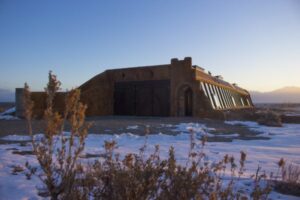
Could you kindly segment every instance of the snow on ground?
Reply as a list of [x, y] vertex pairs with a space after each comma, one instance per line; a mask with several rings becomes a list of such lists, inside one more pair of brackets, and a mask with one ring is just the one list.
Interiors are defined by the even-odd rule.
[[31, 139], [31, 137], [27, 135], [17, 135], [13, 134], [15, 135], [8, 135], [1, 138], [1, 140], [10, 141], [30, 141]]
[[[210, 161], [218, 161], [226, 154], [233, 155], [238, 159], [241, 151], [247, 152], [246, 170], [246, 175], [253, 174], [259, 165], [268, 173], [273, 172], [277, 173], [277, 162], [282, 158], [290, 162], [300, 165], [300, 124], [284, 124], [282, 128], [261, 126], [254, 122], [236, 121], [227, 121], [226, 124], [246, 126], [253, 130], [261, 133], [261, 135], [271, 138], [268, 140], [239, 140], [235, 139], [231, 142], [212, 142], [206, 143], [205, 151]], [[0, 199], [41, 199], [37, 194], [36, 187], [40, 187], [41, 183], [35, 177], [31, 180], [26, 180], [25, 174], [11, 175], [12, 166], [23, 166], [26, 161], [37, 165], [36, 161], [33, 156], [28, 155], [24, 156], [12, 153], [16, 150], [31, 150], [29, 145], [10, 144], [0, 145], [0, 155], [1, 159], [0, 166]], [[161, 157], [167, 158], [169, 146], [174, 146], [177, 160], [181, 163], [185, 163], [190, 145], [190, 135], [191, 131], [195, 133], [195, 138], [200, 138], [204, 135], [210, 137], [214, 135], [205, 132], [213, 129], [197, 123], [183, 123], [169, 127], [181, 132], [179, 135], [166, 135], [161, 133], [148, 135], [146, 141], [148, 145], [147, 153], [153, 152], [155, 144], [160, 144], [160, 149]], [[123, 155], [127, 153], [137, 153], [145, 143], [146, 136], [138, 136], [129, 132], [117, 135], [109, 135], [89, 134], [86, 140], [86, 146], [85, 153], [94, 154], [104, 153], [103, 143], [107, 140], [115, 140], [118, 144], [117, 152]], [[28, 141], [29, 137], [23, 136], [11, 135], [1, 139], [12, 141]], [[271, 199], [299, 199], [299, 197], [286, 196], [272, 191]], [[236, 137], [238, 133], [222, 134], [225, 137]], [[135, 126], [131, 126], [128, 130], [137, 128]]]
[[37, 195], [37, 187], [41, 186], [41, 184], [37, 177], [32, 177], [32, 180], [26, 180], [25, 174], [21, 173], [16, 175], [12, 175], [13, 167], [18, 166], [24, 167], [26, 160], [33, 165], [37, 165], [37, 162], [34, 156], [23, 156], [12, 153], [14, 149], [21, 149], [23, 150], [30, 149], [30, 146], [20, 148], [19, 144], [11, 144], [7, 145], [0, 145], [0, 156], [1, 160], [0, 165], [0, 200], [15, 200], [26, 199], [30, 200], [43, 199]]
[[13, 120], [20, 119], [16, 117], [11, 115], [0, 115], [0, 120]]
[[298, 116], [296, 117], [300, 116], [300, 113], [288, 112], [290, 113], [285, 113], [285, 116]]
[[17, 117], [13, 116], [13, 113], [15, 113], [16, 109], [17, 108], [13, 107], [9, 109], [8, 109], [5, 111], [1, 113], [0, 114], [0, 120], [13, 120], [18, 119]]
[[135, 125], [131, 126], [127, 126], [127, 129], [130, 130], [138, 129], [138, 125]]
[[8, 109], [5, 111], [1, 113], [0, 114], [1, 115], [8, 115], [14, 113], [16, 111], [16, 107], [11, 107], [13, 108]]

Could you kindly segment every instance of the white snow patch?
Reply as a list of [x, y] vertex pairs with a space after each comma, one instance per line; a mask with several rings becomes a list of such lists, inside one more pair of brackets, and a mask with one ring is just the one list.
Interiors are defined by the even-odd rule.
[[226, 121], [223, 123], [231, 125], [239, 125], [251, 127], [256, 127], [257, 125], [257, 123], [256, 122], [248, 121]]
[[161, 127], [165, 127], [170, 128], [174, 126], [171, 124], [161, 124], [160, 123]]
[[8, 135], [6, 136], [5, 136], [1, 138], [0, 138], [1, 140], [10, 141], [30, 141], [31, 139], [31, 137], [27, 135], [22, 135], [24, 136], [20, 135]]
[[131, 126], [127, 126], [127, 129], [130, 130], [134, 129], [138, 129], [139, 126], [137, 125], [133, 125]]
[[283, 115], [290, 116], [300, 117], [300, 113], [286, 113]]
[[16, 120], [20, 118], [14, 116], [8, 115], [0, 115], [0, 120]]
[[23, 156], [12, 153], [12, 150], [6, 150], [12, 148], [22, 150], [28, 150], [28, 146], [26, 147], [21, 147], [16, 144], [10, 144], [8, 145], [0, 145], [0, 155], [1, 159], [0, 168], [0, 199], [6, 200], [7, 199], [11, 200], [28, 199], [33, 199], [31, 200], [40, 199], [44, 199], [37, 195], [37, 191], [36, 186], [40, 185], [42, 184], [37, 177], [33, 176], [31, 180], [27, 180], [24, 173], [20, 173], [17, 175], [12, 175], [13, 166], [21, 166], [25, 168], [25, 162], [27, 161], [34, 166], [38, 164], [34, 156], [26, 155], [28, 156]]
[[16, 111], [16, 107], [11, 107], [13, 108], [10, 108], [5, 111], [1, 113], [0, 114], [1, 115], [8, 115], [14, 113]]
[[16, 110], [16, 109], [17, 108], [13, 107], [9, 109], [8, 109], [5, 111], [1, 113], [0, 114], [0, 120], [13, 120], [20, 119], [12, 115]]
[[214, 135], [209, 133], [209, 131], [213, 131], [216, 129], [212, 128], [208, 128], [206, 125], [197, 123], [181, 123], [177, 125], [175, 125], [176, 128], [172, 130], [174, 131], [178, 131], [182, 133], [190, 133], [192, 132], [196, 134], [197, 135], [214, 136]]
[[215, 136], [228, 138], [235, 137], [241, 136], [239, 134], [235, 133], [229, 133], [227, 134], [216, 134]]

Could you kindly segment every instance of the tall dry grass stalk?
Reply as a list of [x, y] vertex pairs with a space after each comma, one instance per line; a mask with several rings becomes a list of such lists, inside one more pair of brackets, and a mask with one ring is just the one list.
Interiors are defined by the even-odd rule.
[[[76, 189], [76, 175], [81, 172], [82, 167], [78, 160], [80, 153], [84, 150], [85, 140], [88, 132], [89, 124], [85, 123], [85, 114], [86, 106], [79, 102], [80, 96], [80, 90], [74, 89], [67, 93], [65, 104], [65, 110], [63, 116], [54, 110], [54, 99], [57, 92], [60, 88], [61, 83], [57, 79], [50, 71], [49, 76], [49, 81], [45, 91], [47, 95], [47, 106], [44, 113], [44, 119], [46, 124], [44, 134], [42, 138], [38, 138], [33, 135], [31, 122], [32, 118], [33, 103], [30, 96], [30, 91], [27, 84], [25, 84], [24, 91], [24, 98], [25, 117], [28, 123], [29, 135], [31, 135], [33, 151], [39, 163], [41, 172], [38, 172], [38, 176], [45, 185], [49, 194], [53, 200], [60, 199], [72, 199], [74, 194], [73, 193]], [[67, 135], [64, 131], [64, 126], [67, 121], [70, 126], [70, 134]], [[37, 169], [31, 166], [27, 162], [27, 166], [32, 173], [36, 173]]]

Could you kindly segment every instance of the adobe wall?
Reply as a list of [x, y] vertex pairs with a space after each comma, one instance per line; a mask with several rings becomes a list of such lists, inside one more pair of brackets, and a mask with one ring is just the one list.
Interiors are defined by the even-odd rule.
[[193, 92], [193, 116], [200, 117], [204, 115], [207, 111], [211, 111], [212, 109], [208, 100], [200, 89], [200, 83], [196, 79], [196, 71], [192, 64], [192, 58], [187, 56], [184, 60], [172, 59], [170, 68], [171, 74], [171, 116], [182, 116], [183, 114], [180, 107], [180, 99], [179, 94], [181, 90], [187, 87], [191, 88]]
[[81, 89], [81, 101], [88, 106], [86, 113], [87, 116], [100, 115], [111, 115], [111, 103], [110, 94], [111, 84], [112, 86], [111, 80], [109, 80], [106, 72], [103, 73], [95, 77], [78, 88]]
[[188, 56], [184, 60], [172, 59], [171, 64], [141, 67], [128, 68], [108, 70], [96, 76], [81, 86], [80, 87], [82, 93], [81, 100], [88, 105], [87, 115], [113, 115], [114, 99], [114, 82], [140, 81], [153, 80], [170, 80], [170, 116], [180, 116], [179, 107], [179, 102], [178, 93], [182, 87], [190, 87], [193, 91], [193, 116], [202, 116], [213, 109], [212, 108], [209, 101], [199, 87], [199, 81], [196, 81], [196, 72], [192, 65], [192, 59]]
[[[45, 92], [31, 92], [31, 99], [33, 102], [33, 117], [36, 118], [42, 118], [44, 114], [44, 112], [46, 108], [46, 99], [47, 97]], [[24, 116], [24, 112], [25, 110], [23, 104], [23, 100], [24, 88], [16, 88], [16, 116], [23, 118]], [[66, 93], [64, 92], [59, 92], [55, 94], [54, 103], [54, 110], [62, 114], [64, 112], [65, 104], [65, 97]]]
[[169, 69], [170, 65], [158, 65], [156, 66], [144, 67], [126, 68], [122, 69], [108, 70], [96, 76], [78, 88], [82, 89], [81, 90], [81, 101], [89, 106], [86, 113], [88, 116], [99, 115], [114, 115], [114, 83], [117, 82], [135, 81], [156, 80], [165, 80], [170, 79], [170, 71]]

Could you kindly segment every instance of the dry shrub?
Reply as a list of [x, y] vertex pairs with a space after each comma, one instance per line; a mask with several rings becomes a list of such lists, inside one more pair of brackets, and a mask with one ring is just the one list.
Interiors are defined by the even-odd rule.
[[283, 181], [293, 183], [300, 183], [300, 167], [297, 165], [291, 163], [289, 164], [288, 165], [283, 167], [282, 172], [282, 177]]
[[[77, 174], [80, 173], [82, 167], [78, 160], [80, 154], [84, 148], [84, 142], [88, 132], [89, 125], [85, 123], [85, 114], [86, 106], [79, 102], [80, 96], [80, 91], [77, 89], [72, 90], [67, 94], [65, 105], [66, 105], [64, 114], [62, 115], [54, 111], [53, 102], [56, 93], [60, 88], [60, 83], [50, 71], [49, 76], [49, 81], [45, 91], [47, 95], [47, 106], [44, 113], [44, 117], [46, 124], [44, 135], [42, 138], [36, 138], [33, 134], [31, 125], [33, 102], [31, 99], [28, 85], [25, 84], [24, 98], [25, 116], [28, 122], [29, 135], [31, 135], [33, 151], [39, 163], [41, 171], [38, 171], [28, 163], [25, 164], [31, 173], [38, 173], [38, 176], [45, 185], [48, 192], [52, 199], [72, 199], [76, 185]], [[70, 135], [65, 135], [64, 130], [64, 125], [67, 120], [71, 127]]]
[[282, 127], [282, 122], [281, 117], [278, 113], [271, 111], [265, 111], [260, 113], [259, 114], [259, 119], [258, 117], [257, 121], [260, 125], [264, 125], [274, 127]]
[[[243, 175], [246, 158], [246, 154], [242, 151], [237, 165], [233, 156], [225, 155], [223, 159], [216, 163], [209, 164], [206, 160], [206, 156], [204, 152], [204, 146], [206, 140], [204, 136], [198, 145], [195, 139], [192, 131], [191, 136], [190, 150], [188, 154], [188, 160], [186, 164], [178, 163], [175, 157], [175, 150], [172, 146], [169, 150], [169, 156], [165, 159], [161, 159], [159, 151], [159, 145], [155, 146], [154, 152], [148, 156], [144, 156], [147, 146], [146, 142], [137, 154], [126, 154], [122, 160], [115, 150], [117, 145], [115, 141], [105, 142], [105, 155], [104, 160], [98, 160], [93, 163], [86, 172], [86, 177], [91, 185], [88, 192], [94, 199], [130, 199], [134, 200], [143, 199], [159, 199], [163, 200], [184, 199], [246, 199], [250, 196], [254, 200], [267, 199], [271, 189], [270, 184], [260, 184], [266, 180], [266, 175], [258, 170], [254, 178], [252, 192], [248, 193], [247, 191], [236, 184]], [[232, 173], [224, 183], [223, 179], [226, 171]], [[197, 149], [197, 145], [203, 147]]]
[[[89, 126], [85, 122], [85, 113], [86, 107], [79, 102], [80, 91], [75, 89], [69, 92], [66, 99], [65, 111], [63, 116], [53, 110], [53, 101], [55, 94], [59, 89], [60, 83], [50, 71], [49, 76], [49, 82], [46, 89], [47, 97], [47, 106], [44, 116], [46, 123], [44, 138], [39, 139], [33, 136], [31, 125], [33, 102], [31, 101], [29, 87], [25, 84], [24, 102], [25, 106], [25, 115], [28, 122], [29, 133], [32, 137], [33, 151], [39, 163], [39, 167], [32, 167], [28, 162], [26, 166], [29, 170], [27, 178], [34, 174], [38, 175], [44, 184], [46, 190], [43, 195], [50, 196], [52, 200], [61, 199], [103, 199], [112, 200], [126, 199], [130, 200], [145, 199], [160, 199], [164, 200], [183, 199], [208, 199], [212, 200], [221, 199], [246, 199], [250, 196], [254, 200], [267, 199], [271, 189], [269, 184], [262, 185], [267, 176], [259, 171], [254, 175], [252, 191], [250, 192], [236, 184], [244, 174], [246, 154], [241, 152], [239, 162], [235, 161], [234, 157], [226, 155], [219, 162], [209, 163], [204, 152], [206, 137], [202, 137], [201, 141], [196, 141], [193, 130], [191, 130], [190, 148], [186, 164], [178, 163], [175, 157], [175, 150], [172, 146], [166, 159], [161, 159], [159, 146], [155, 146], [155, 150], [150, 155], [146, 157], [147, 141], [137, 154], [126, 154], [123, 158], [115, 152], [117, 145], [115, 141], [106, 141], [104, 145], [105, 149], [104, 157], [97, 159], [91, 163], [81, 164], [78, 156], [84, 151], [85, 140]], [[67, 120], [71, 127], [70, 135], [64, 135], [64, 125]], [[226, 172], [230, 172], [229, 179], [223, 180]]]
[[281, 158], [281, 162], [278, 163], [280, 168], [281, 174], [281, 180], [279, 181], [276, 180], [275, 183], [275, 190], [281, 193], [290, 195], [299, 196], [300, 198], [300, 166], [292, 163], [286, 164], [284, 160], [282, 159]]

